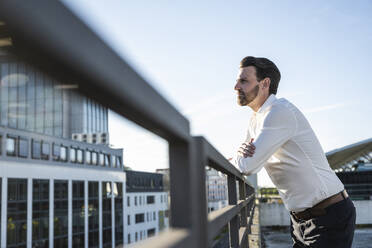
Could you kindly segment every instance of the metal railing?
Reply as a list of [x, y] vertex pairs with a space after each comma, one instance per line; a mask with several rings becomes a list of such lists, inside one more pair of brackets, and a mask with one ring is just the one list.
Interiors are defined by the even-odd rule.
[[[137, 124], [167, 140], [169, 144], [170, 192], [171, 199], [170, 210], [170, 229], [161, 233], [157, 236], [140, 243], [135, 247], [198, 247], [203, 248], [211, 246], [215, 237], [221, 232], [222, 228], [228, 224], [230, 247], [248, 247], [248, 237], [254, 200], [254, 190], [238, 170], [233, 166], [204, 138], [191, 136], [188, 120], [182, 115], [156, 91], [95, 33], [60, 2], [47, 0], [43, 1], [3, 0], [0, 4], [0, 19], [8, 26], [0, 28], [0, 38], [12, 37], [8, 49], [12, 52], [34, 66], [63, 82], [77, 85], [80, 92]], [[207, 211], [205, 166], [209, 166], [227, 175], [229, 205], [208, 215]], [[237, 196], [237, 181], [239, 185], [239, 200]]]

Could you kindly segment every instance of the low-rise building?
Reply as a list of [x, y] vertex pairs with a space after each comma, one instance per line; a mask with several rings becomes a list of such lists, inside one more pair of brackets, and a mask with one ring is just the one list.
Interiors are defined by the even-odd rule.
[[227, 194], [227, 180], [226, 176], [211, 168], [207, 168], [206, 173], [206, 180], [208, 207], [208, 212], [214, 211], [224, 207], [228, 205]]
[[141, 240], [143, 240], [157, 234], [169, 226], [168, 203], [168, 193], [164, 191], [163, 174], [135, 171], [128, 170], [126, 173], [126, 182], [125, 205], [124, 209], [125, 217], [124, 226], [125, 240], [125, 244], [132, 244]]

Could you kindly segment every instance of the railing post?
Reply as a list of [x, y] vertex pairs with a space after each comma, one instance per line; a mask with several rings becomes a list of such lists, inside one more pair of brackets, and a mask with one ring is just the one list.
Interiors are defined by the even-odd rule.
[[188, 142], [180, 140], [173, 140], [169, 142], [169, 160], [170, 182], [170, 226], [172, 227], [187, 228], [191, 228], [191, 220], [192, 212], [191, 205], [192, 199], [190, 183], [190, 145]]
[[[249, 202], [245, 207], [242, 208], [240, 212], [241, 218], [241, 227], [247, 228], [245, 229], [248, 230], [247, 219], [249, 206]], [[247, 199], [246, 188], [246, 184], [244, 181], [240, 181], [239, 179], [239, 194], [240, 200], [245, 200]], [[241, 242], [240, 247], [245, 248], [249, 247], [248, 246], [248, 233], [246, 233], [245, 237], [241, 240], [242, 244]]]
[[[246, 206], [241, 209], [241, 226], [246, 227], [247, 225], [247, 213], [248, 203]], [[244, 182], [239, 180], [239, 194], [240, 200], [246, 200], [245, 185], [245, 183]]]
[[[250, 230], [250, 225], [251, 215], [250, 211], [251, 207], [251, 201], [247, 204], [246, 211], [248, 219], [248, 221], [247, 225]], [[249, 185], [245, 183], [245, 190], [246, 198], [250, 197], [250, 190]]]
[[[229, 223], [230, 244], [230, 247], [235, 248], [239, 246], [239, 227], [238, 216], [234, 216]], [[236, 180], [235, 176], [231, 175], [228, 175], [228, 191], [229, 205], [236, 205], [237, 203], [237, 193]]]
[[191, 157], [192, 161], [191, 165], [191, 177], [190, 175], [192, 200], [191, 204], [192, 212], [192, 232], [194, 239], [195, 243], [193, 247], [204, 248], [208, 246], [207, 243], [207, 218], [208, 212], [207, 214], [206, 181], [206, 171], [207, 159], [205, 151], [205, 141], [203, 137], [194, 137], [191, 144]]

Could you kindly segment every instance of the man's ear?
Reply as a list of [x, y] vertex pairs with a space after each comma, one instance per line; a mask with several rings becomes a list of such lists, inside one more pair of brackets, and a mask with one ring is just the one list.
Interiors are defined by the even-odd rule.
[[264, 79], [263, 86], [263, 87], [267, 88], [271, 87], [270, 86], [271, 81], [269, 77], [267, 77]]

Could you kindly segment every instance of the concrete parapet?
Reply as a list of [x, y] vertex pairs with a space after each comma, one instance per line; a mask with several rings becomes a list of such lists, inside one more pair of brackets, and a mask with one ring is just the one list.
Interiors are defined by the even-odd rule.
[[255, 224], [251, 225], [251, 234], [254, 234], [259, 235], [260, 233], [260, 226]]
[[254, 209], [251, 217], [252, 219], [252, 223], [250, 227], [250, 234], [248, 235], [249, 245], [250, 248], [252, 247], [256, 248], [257, 247], [261, 247], [261, 239], [260, 224], [259, 207], [256, 205]]
[[249, 243], [249, 247], [252, 248], [252, 247], [257, 248], [255, 247], [260, 248], [261, 246], [261, 240], [260, 235], [250, 234], [248, 235]]

